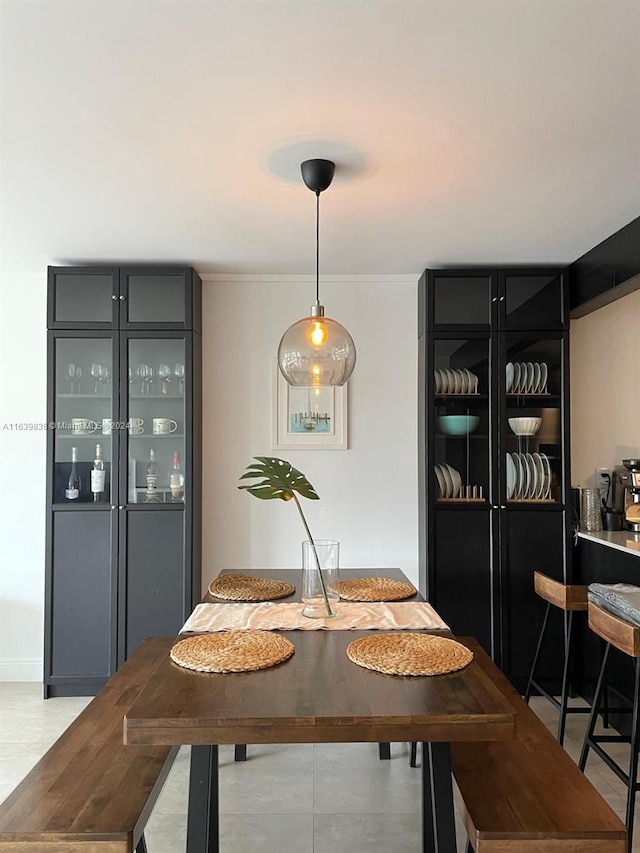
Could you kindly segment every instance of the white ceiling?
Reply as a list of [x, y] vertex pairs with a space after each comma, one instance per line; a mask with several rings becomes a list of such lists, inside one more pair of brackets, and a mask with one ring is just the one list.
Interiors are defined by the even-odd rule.
[[640, 0], [187, 0], [1, 0], [3, 48], [3, 267], [12, 271], [41, 271], [47, 263], [117, 260], [183, 261], [204, 272], [300, 274], [314, 271], [314, 197], [303, 185], [280, 177], [297, 172], [300, 150], [319, 156], [347, 151], [332, 187], [322, 197], [322, 255], [325, 274], [416, 274], [428, 266], [490, 262], [569, 262], [640, 214]]

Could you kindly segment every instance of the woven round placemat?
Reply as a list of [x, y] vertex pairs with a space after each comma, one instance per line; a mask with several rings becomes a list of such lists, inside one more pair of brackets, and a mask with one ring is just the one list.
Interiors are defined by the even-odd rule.
[[220, 673], [250, 671], [269, 668], [286, 660], [293, 655], [295, 649], [293, 644], [281, 635], [269, 631], [247, 630], [239, 630], [193, 636], [179, 641], [171, 648], [170, 657], [175, 663], [185, 668], [203, 672], [216, 672]]
[[473, 653], [463, 645], [450, 639], [427, 634], [395, 632], [384, 634], [370, 635], [351, 642], [347, 647], [347, 655], [350, 660], [359, 666], [384, 673], [400, 675], [434, 675], [450, 673], [463, 668], [473, 660]]
[[413, 597], [418, 591], [410, 584], [392, 579], [375, 577], [376, 578], [359, 578], [339, 582], [340, 597], [345, 600], [365, 602], [386, 601], [395, 601]]
[[253, 602], [276, 600], [289, 596], [295, 592], [295, 586], [287, 582], [270, 578], [256, 577], [247, 576], [242, 574], [225, 574], [218, 577], [209, 584], [208, 591], [212, 596], [227, 600]]

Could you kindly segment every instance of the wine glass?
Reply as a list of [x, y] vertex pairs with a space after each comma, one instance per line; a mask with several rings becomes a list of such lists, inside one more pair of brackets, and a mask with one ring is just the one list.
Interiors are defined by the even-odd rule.
[[161, 363], [158, 369], [158, 377], [162, 380], [161, 391], [162, 395], [167, 395], [169, 393], [172, 374], [172, 371], [169, 365]]
[[180, 363], [176, 363], [174, 369], [174, 375], [178, 381], [178, 393], [183, 395], [184, 391], [184, 384], [185, 368], [184, 364]]
[[102, 380], [102, 373], [103, 369], [101, 365], [97, 363], [92, 363], [90, 370], [91, 377], [93, 378], [95, 385], [94, 393], [98, 394], [99, 389], [99, 385]]
[[73, 394], [75, 393], [75, 385], [77, 378], [77, 366], [73, 363], [69, 363], [66, 370], [66, 377], [70, 383], [70, 393]]
[[140, 382], [140, 395], [145, 394], [145, 381], [147, 365], [140, 363], [136, 368], [135, 373], [137, 378]]

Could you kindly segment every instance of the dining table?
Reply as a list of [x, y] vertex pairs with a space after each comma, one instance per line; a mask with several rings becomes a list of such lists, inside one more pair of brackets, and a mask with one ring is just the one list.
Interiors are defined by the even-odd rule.
[[[346, 647], [354, 640], [377, 632], [373, 630], [321, 630], [282, 631], [296, 648], [292, 657], [272, 668], [241, 673], [214, 673], [193, 671], [174, 664], [168, 654], [176, 638], [167, 638], [167, 653], [141, 689], [124, 719], [124, 743], [132, 745], [191, 745], [191, 757], [186, 853], [219, 853], [219, 797], [218, 746], [226, 744], [345, 743], [422, 742], [422, 853], [456, 853], [456, 839], [450, 755], [450, 743], [462, 741], [493, 741], [515, 737], [515, 715], [509, 703], [487, 673], [474, 661], [459, 671], [433, 676], [395, 676], [357, 666], [347, 656]], [[293, 570], [242, 570], [242, 574], [291, 581], [297, 591], [283, 602], [300, 601], [302, 572]], [[401, 569], [340, 569], [340, 580], [365, 577], [385, 577], [408, 582]], [[207, 593], [202, 602], [225, 604]], [[452, 638], [450, 631], [440, 628], [433, 632]]]

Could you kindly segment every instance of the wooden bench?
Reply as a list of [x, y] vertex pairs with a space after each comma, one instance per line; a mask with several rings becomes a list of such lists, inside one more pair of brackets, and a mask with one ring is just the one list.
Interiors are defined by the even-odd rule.
[[143, 830], [175, 757], [178, 748], [124, 746], [123, 741], [123, 718], [136, 696], [167, 650], [167, 639], [154, 638], [145, 641], [105, 686], [10, 795], [0, 807], [0, 850], [16, 853], [130, 853], [137, 848], [139, 853], [145, 851]]
[[491, 673], [491, 677], [511, 703], [517, 714], [517, 737], [513, 740], [497, 742], [452, 744], [452, 768], [459, 793], [458, 804], [466, 826], [470, 845], [477, 853], [626, 853], [627, 844], [624, 824], [549, 731], [477, 643], [468, 637], [460, 640], [473, 650], [477, 663]]

